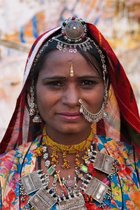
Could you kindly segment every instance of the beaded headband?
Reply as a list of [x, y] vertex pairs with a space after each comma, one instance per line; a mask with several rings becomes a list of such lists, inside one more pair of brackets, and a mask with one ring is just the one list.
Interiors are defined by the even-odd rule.
[[63, 52], [65, 52], [67, 51], [71, 53], [76, 53], [78, 48], [85, 52], [90, 50], [94, 48], [98, 51], [101, 60], [103, 72], [103, 78], [104, 82], [108, 81], [106, 80], [107, 68], [105, 62], [105, 57], [102, 51], [98, 45], [96, 44], [94, 40], [87, 36], [87, 29], [86, 22], [81, 19], [82, 18], [73, 17], [71, 18], [69, 18], [62, 23], [61, 30], [61, 34], [57, 35], [58, 36], [53, 37], [44, 44], [38, 53], [34, 61], [33, 66], [33, 68], [36, 64], [41, 55], [50, 44], [54, 41], [56, 41], [57, 45], [56, 46], [57, 49]]

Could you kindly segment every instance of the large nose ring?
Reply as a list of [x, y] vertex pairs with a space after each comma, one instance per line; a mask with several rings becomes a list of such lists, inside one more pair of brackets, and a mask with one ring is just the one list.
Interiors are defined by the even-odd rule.
[[104, 113], [105, 105], [103, 101], [100, 111], [99, 109], [99, 112], [95, 113], [95, 114], [90, 112], [87, 108], [86, 103], [83, 103], [85, 102], [81, 99], [79, 99], [80, 107], [80, 113], [82, 113], [84, 117], [88, 122], [92, 123], [96, 123], [103, 118], [105, 118], [105, 111]]

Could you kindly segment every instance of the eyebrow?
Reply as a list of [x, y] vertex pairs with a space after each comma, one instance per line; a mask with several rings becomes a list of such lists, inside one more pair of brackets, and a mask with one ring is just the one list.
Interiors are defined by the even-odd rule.
[[52, 77], [46, 77], [41, 80], [44, 82], [49, 81], [60, 80], [64, 80], [62, 81], [66, 80], [66, 77], [58, 76], [54, 76]]
[[[41, 80], [45, 81], [56, 80], [65, 80], [69, 77], [59, 76], [54, 76], [50, 77], [46, 77]], [[88, 75], [84, 75], [82, 76], [77, 76], [76, 79], [101, 79], [100, 76], [92, 76]]]

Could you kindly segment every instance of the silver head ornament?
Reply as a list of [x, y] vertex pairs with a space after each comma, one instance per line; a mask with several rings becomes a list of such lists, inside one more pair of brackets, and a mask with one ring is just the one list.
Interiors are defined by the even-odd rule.
[[57, 36], [52, 38], [52, 40], [54, 40], [58, 42], [57, 46], [57, 50], [58, 49], [65, 52], [67, 50], [72, 53], [76, 53], [77, 52], [77, 48], [80, 48], [85, 51], [90, 50], [92, 47], [91, 42], [93, 41], [88, 37], [87, 36], [87, 29], [86, 22], [81, 19], [82, 18], [73, 17], [71, 18], [69, 18], [62, 23], [61, 32], [62, 33]]

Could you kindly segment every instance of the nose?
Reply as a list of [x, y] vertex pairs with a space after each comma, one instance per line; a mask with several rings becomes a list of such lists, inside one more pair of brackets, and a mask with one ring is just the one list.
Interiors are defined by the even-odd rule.
[[78, 88], [74, 87], [76, 86], [70, 85], [72, 86], [67, 87], [65, 91], [64, 92], [62, 99], [62, 103], [65, 105], [69, 106], [70, 107], [74, 107], [79, 105], [79, 101], [80, 95]]

